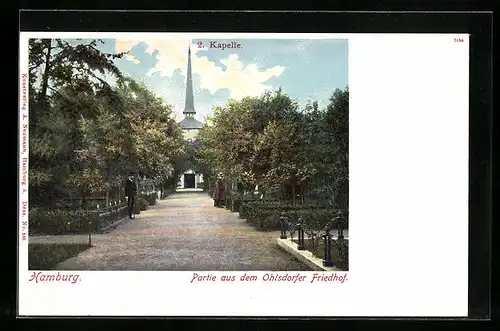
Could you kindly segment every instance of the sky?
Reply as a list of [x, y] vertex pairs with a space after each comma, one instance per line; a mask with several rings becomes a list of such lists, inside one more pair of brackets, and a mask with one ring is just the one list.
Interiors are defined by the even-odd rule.
[[[217, 40], [214, 44], [209, 43], [216, 40], [199, 39], [127, 40], [103, 39], [103, 43], [98, 45], [99, 49], [105, 52], [129, 52], [124, 58], [115, 60], [117, 67], [125, 74], [141, 82], [171, 105], [178, 120], [182, 119], [185, 100], [187, 61], [187, 50], [191, 47], [194, 99], [197, 119], [204, 122], [204, 116], [211, 114], [214, 106], [223, 106], [230, 98], [238, 100], [245, 96], [257, 96], [267, 90], [275, 90], [281, 87], [285, 93], [298, 102], [300, 106], [305, 106], [308, 102], [317, 101], [320, 107], [326, 106], [333, 91], [337, 88], [343, 89], [348, 86], [348, 39], [231, 39]], [[224, 43], [240, 44], [241, 48], [224, 49], [213, 47]], [[72, 44], [84, 42], [86, 40], [70, 40]]]

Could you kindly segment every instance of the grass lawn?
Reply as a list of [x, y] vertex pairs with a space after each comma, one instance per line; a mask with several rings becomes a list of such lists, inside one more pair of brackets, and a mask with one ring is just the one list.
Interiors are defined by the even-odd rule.
[[56, 266], [57, 264], [70, 258], [89, 248], [88, 244], [79, 243], [79, 244], [66, 243], [62, 244], [38, 244], [31, 243], [28, 248], [28, 270], [50, 270]]
[[[306, 250], [309, 251], [318, 258], [323, 259], [324, 257], [324, 240], [322, 239], [315, 245], [312, 244], [311, 240], [307, 239], [304, 239], [304, 245]], [[339, 255], [338, 246], [332, 242], [331, 249], [331, 258], [335, 266], [343, 270], [348, 270], [348, 262], [339, 261]], [[298, 244], [298, 239], [293, 239], [294, 243]], [[345, 242], [348, 244], [348, 240], [346, 238]]]

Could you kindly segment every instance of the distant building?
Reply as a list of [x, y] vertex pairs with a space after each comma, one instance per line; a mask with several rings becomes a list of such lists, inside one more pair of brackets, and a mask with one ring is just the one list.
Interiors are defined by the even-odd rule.
[[[195, 140], [199, 130], [203, 127], [203, 123], [197, 120], [194, 116], [196, 112], [194, 105], [194, 99], [192, 78], [191, 59], [190, 47], [188, 50], [188, 61], [186, 85], [185, 108], [183, 112], [185, 116], [179, 123], [183, 131], [184, 139], [190, 142]], [[181, 177], [178, 184], [178, 188], [201, 188], [200, 183], [204, 182], [202, 174], [197, 174], [192, 170], [187, 170]]]

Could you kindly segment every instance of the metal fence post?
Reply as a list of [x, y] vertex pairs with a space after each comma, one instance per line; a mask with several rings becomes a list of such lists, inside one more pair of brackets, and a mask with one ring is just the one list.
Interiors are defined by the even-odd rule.
[[325, 235], [323, 235], [324, 241], [324, 251], [323, 266], [328, 267], [332, 266], [333, 265], [331, 257], [331, 236], [329, 227], [326, 227], [325, 231]]
[[296, 228], [296, 224], [295, 224], [289, 219], [288, 218], [288, 223], [287, 225], [288, 231], [290, 234], [290, 240], [292, 240], [293, 241]]
[[89, 237], [88, 246], [91, 247], [92, 247], [91, 237], [91, 233], [92, 227], [91, 228], [92, 222], [93, 221], [89, 221], [88, 223], [89, 227]]
[[297, 249], [300, 250], [305, 250], [304, 238], [304, 234], [303, 221], [302, 217], [299, 217], [298, 220], [298, 245]]
[[281, 231], [280, 239], [287, 239], [286, 231], [287, 229], [287, 225], [288, 221], [286, 215], [285, 217], [285, 213], [283, 212], [280, 217], [280, 221]]
[[345, 239], [344, 238], [343, 231], [343, 223], [344, 222], [340, 221], [338, 223], [338, 238], [336, 239], [341, 240]]

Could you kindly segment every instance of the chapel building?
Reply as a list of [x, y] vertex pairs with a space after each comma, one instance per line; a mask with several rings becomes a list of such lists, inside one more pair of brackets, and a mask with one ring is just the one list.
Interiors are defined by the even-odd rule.
[[[187, 75], [186, 84], [185, 107], [183, 113], [185, 117], [179, 123], [183, 131], [184, 139], [189, 142], [194, 142], [199, 131], [203, 127], [203, 123], [199, 121], [195, 118], [196, 112], [194, 105], [194, 98], [192, 77], [191, 58], [191, 52], [189, 47], [188, 49], [188, 54]], [[178, 188], [202, 188], [203, 178], [202, 174], [198, 174], [190, 169], [181, 176], [178, 184]]]

